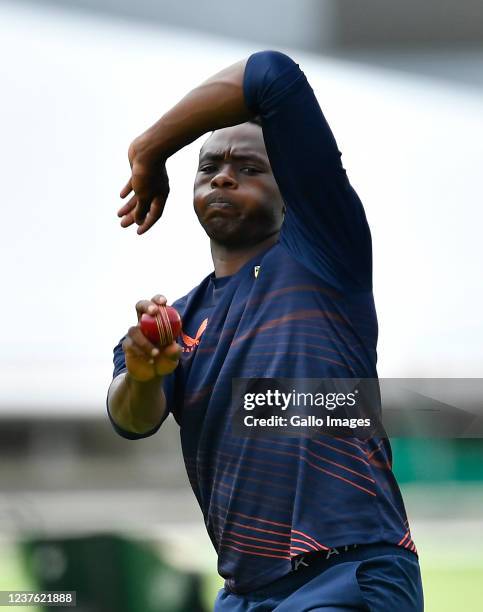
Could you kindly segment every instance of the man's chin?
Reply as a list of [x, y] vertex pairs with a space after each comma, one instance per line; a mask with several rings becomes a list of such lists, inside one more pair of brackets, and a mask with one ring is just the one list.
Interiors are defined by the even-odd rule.
[[231, 227], [226, 224], [211, 223], [204, 227], [205, 231], [213, 243], [214, 243], [225, 248], [239, 249], [251, 247], [255, 242], [252, 236], [247, 235], [247, 232], [242, 230], [238, 227]]

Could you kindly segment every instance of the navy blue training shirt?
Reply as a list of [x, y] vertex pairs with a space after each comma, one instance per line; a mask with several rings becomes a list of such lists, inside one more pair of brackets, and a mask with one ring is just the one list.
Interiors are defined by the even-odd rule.
[[[363, 207], [342, 166], [338, 147], [305, 75], [291, 58], [277, 51], [261, 51], [250, 56], [245, 69], [244, 90], [247, 107], [262, 118], [263, 134], [268, 156], [287, 209], [278, 242], [248, 262], [233, 276], [217, 279], [210, 273], [198, 286], [173, 304], [183, 317], [182, 354], [179, 366], [164, 382], [167, 404], [179, 425], [183, 454], [189, 480], [203, 513], [208, 532], [219, 557], [218, 569], [230, 590], [241, 593], [256, 589], [292, 571], [291, 559], [303, 554], [346, 545], [385, 542], [395, 544], [415, 552], [401, 495], [391, 469], [392, 458], [389, 442], [384, 439], [339, 438], [321, 434], [314, 437], [260, 439], [233, 435], [229, 411], [232, 379], [253, 377], [326, 378], [376, 378], [377, 322], [372, 292], [372, 258], [370, 234]], [[126, 368], [120, 340], [114, 351], [114, 377]], [[113, 423], [116, 432], [131, 440], [154, 434], [158, 428], [143, 435], [124, 431]]]

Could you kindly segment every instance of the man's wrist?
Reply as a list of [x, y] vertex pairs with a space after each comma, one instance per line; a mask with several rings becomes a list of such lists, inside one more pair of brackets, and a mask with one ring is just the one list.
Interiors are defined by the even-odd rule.
[[136, 138], [131, 145], [135, 154], [134, 159], [134, 163], [143, 166], [163, 166], [166, 162], [169, 156], [163, 138], [164, 132], [161, 119]]
[[137, 387], [147, 389], [158, 386], [163, 384], [164, 376], [156, 375], [152, 378], [148, 380], [143, 380], [135, 378], [133, 374], [126, 370], [125, 375], [125, 380], [128, 388]]
[[164, 376], [157, 376], [147, 381], [140, 381], [136, 379], [127, 371], [125, 379], [126, 386], [129, 399], [129, 416], [132, 429], [138, 433], [142, 433], [153, 428], [162, 420], [165, 412], [165, 403], [163, 389]]

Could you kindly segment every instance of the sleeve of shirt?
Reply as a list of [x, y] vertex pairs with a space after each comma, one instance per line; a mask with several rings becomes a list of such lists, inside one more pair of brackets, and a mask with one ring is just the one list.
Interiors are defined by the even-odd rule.
[[[150, 437], [158, 431], [164, 419], [154, 428], [142, 434], [125, 430], [117, 425], [110, 414], [107, 398], [106, 399], [106, 407], [108, 416], [114, 430], [122, 437], [132, 440], [140, 439]], [[114, 366], [113, 375], [113, 379], [123, 372], [127, 371], [124, 352], [122, 348], [122, 343], [125, 337], [124, 335], [113, 350], [113, 360]], [[165, 377], [163, 383], [163, 389], [165, 394], [168, 411], [173, 404], [173, 385], [174, 373]]]
[[276, 51], [261, 51], [251, 55], [247, 62], [244, 75], [244, 94], [247, 107], [256, 115], [261, 117], [264, 140], [274, 175], [287, 208], [279, 242], [288, 249], [294, 257], [330, 284], [342, 289], [365, 290], [372, 288], [372, 250], [370, 233], [361, 201], [350, 184], [336, 142], [312, 89], [301, 69], [289, 56]]

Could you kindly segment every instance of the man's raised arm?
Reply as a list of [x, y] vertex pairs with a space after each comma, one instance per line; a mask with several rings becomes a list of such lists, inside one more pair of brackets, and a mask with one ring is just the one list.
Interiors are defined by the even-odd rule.
[[165, 162], [168, 157], [206, 132], [242, 123], [256, 115], [261, 115], [264, 139], [271, 166], [287, 208], [280, 240], [292, 253], [328, 282], [339, 288], [371, 289], [372, 283], [372, 257], [371, 238], [363, 207], [342, 166], [337, 144], [310, 85], [297, 64], [285, 54], [271, 50], [258, 52], [216, 74], [194, 89], [131, 144], [129, 151], [132, 175], [120, 195], [124, 198], [134, 191], [133, 197], [118, 211], [123, 227], [138, 223], [138, 234], [144, 233], [161, 217], [169, 190]]

